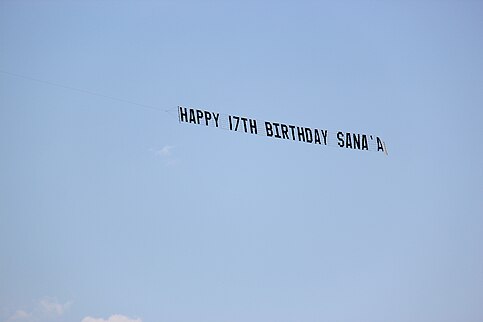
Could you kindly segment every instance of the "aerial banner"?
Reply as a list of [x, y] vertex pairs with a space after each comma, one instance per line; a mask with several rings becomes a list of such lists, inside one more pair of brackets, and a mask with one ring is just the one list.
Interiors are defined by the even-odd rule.
[[298, 126], [293, 124], [267, 121], [262, 121], [237, 115], [223, 114], [215, 112], [178, 106], [178, 118], [180, 123], [188, 123], [210, 127], [214, 127], [232, 131], [245, 133], [255, 135], [260, 135], [276, 139], [294, 141], [317, 145], [356, 150], [381, 152], [387, 155], [387, 151], [385, 143], [380, 137], [374, 135], [341, 131], [330, 131], [323, 128], [319, 128]]

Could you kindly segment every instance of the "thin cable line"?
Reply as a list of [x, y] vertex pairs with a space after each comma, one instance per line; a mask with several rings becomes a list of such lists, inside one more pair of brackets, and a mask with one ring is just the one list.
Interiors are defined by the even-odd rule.
[[0, 69], [0, 73], [7, 75], [41, 83], [69, 90], [100, 97], [124, 103], [129, 104], [148, 109], [165, 112], [169, 113], [170, 109], [164, 110], [158, 107], [148, 105], [131, 101], [126, 99], [116, 97], [88, 90], [70, 86], [61, 84], [54, 82], [44, 80], [24, 75], [3, 70]]

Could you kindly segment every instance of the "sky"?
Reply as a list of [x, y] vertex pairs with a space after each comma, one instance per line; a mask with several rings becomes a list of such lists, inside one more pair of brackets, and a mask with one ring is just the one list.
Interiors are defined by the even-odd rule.
[[[483, 150], [483, 1], [16, 1], [0, 0], [0, 322], [321, 322], [408, 322], [483, 321]], [[385, 141], [389, 155], [313, 145], [177, 123], [177, 105], [291, 124], [377, 134]], [[47, 84], [51, 82], [120, 99], [116, 100]]]

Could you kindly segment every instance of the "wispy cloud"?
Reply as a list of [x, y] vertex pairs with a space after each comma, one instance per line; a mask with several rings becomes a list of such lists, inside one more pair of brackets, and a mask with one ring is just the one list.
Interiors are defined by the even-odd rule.
[[71, 305], [71, 301], [63, 304], [57, 301], [55, 298], [45, 297], [36, 302], [34, 306], [29, 310], [18, 310], [7, 319], [6, 322], [44, 322], [56, 320], [61, 316], [64, 315]]
[[107, 319], [97, 318], [93, 318], [89, 316], [84, 318], [81, 322], [141, 322], [143, 321], [139, 318], [135, 319], [132, 319], [128, 317], [122, 315], [116, 314], [117, 315], [112, 315]]
[[162, 158], [167, 166], [171, 166], [176, 164], [176, 160], [174, 159], [173, 152], [174, 146], [168, 145], [166, 145], [161, 148], [156, 149], [152, 148], [149, 150], [152, 152], [156, 155]]
[[158, 155], [164, 157], [168, 157], [172, 155], [172, 152], [173, 146], [165, 145], [167, 146], [162, 147], [162, 148], [157, 150], [156, 153]]
[[[35, 302], [35, 303], [31, 310], [17, 310], [5, 320], [0, 320], [4, 322], [58, 322], [68, 317], [63, 317], [72, 304], [72, 302], [61, 303], [54, 298], [45, 297]], [[80, 322], [142, 322], [141, 318], [132, 318], [119, 314], [114, 314], [106, 319], [102, 318], [96, 318], [89, 316], [84, 317]]]
[[41, 311], [46, 314], [56, 316], [60, 316], [64, 314], [66, 310], [68, 310], [72, 302], [68, 302], [64, 304], [59, 303], [56, 299], [50, 298], [44, 298], [39, 301], [39, 306]]
[[6, 320], [6, 322], [12, 322], [16, 321], [20, 322], [21, 321], [28, 321], [31, 319], [32, 315], [32, 314], [22, 310], [17, 310], [11, 317]]

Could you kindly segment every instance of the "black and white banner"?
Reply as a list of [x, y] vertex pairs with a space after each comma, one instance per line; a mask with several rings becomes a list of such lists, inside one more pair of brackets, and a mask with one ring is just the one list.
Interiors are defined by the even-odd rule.
[[178, 117], [180, 123], [189, 123], [211, 127], [221, 128], [227, 130], [265, 136], [276, 139], [302, 142], [310, 144], [356, 150], [381, 152], [387, 155], [387, 151], [385, 143], [380, 137], [374, 135], [341, 131], [331, 131], [322, 128], [304, 127], [286, 123], [263, 121], [236, 115], [223, 114], [199, 109], [187, 108], [178, 106]]

